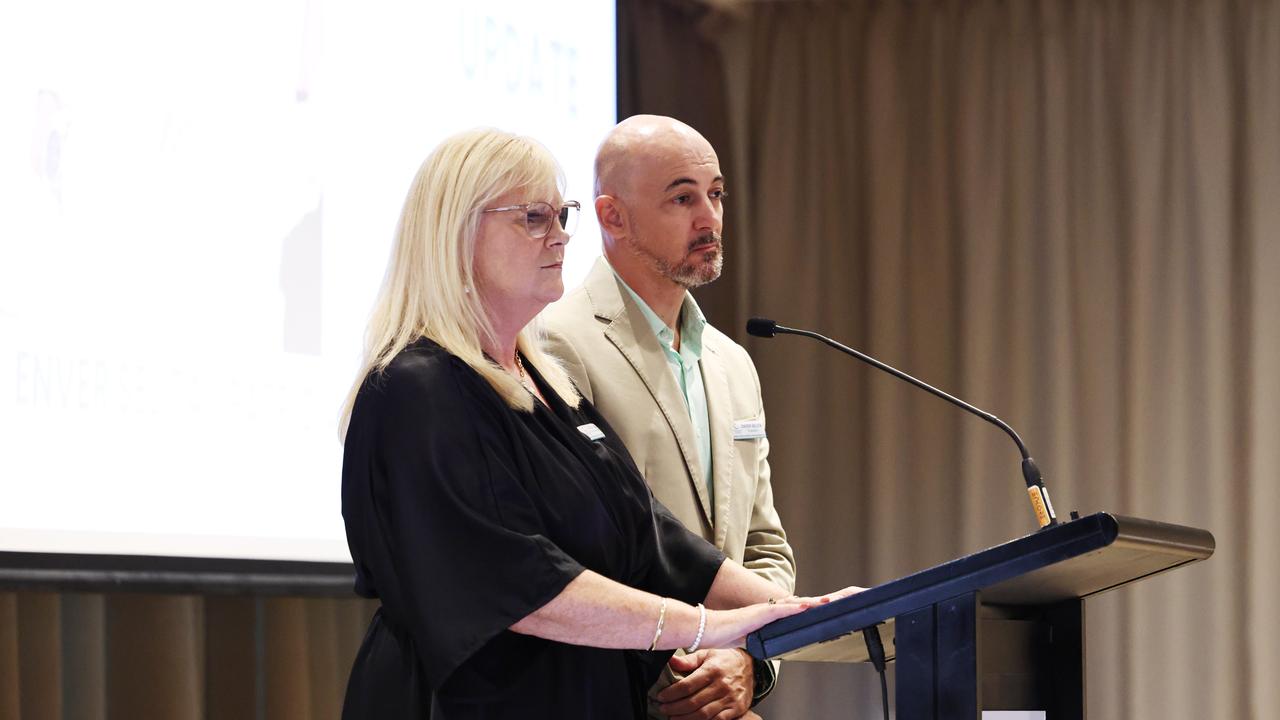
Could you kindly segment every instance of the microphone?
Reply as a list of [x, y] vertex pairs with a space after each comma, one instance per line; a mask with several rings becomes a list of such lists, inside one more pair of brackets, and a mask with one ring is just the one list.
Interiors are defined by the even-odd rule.
[[824, 343], [964, 409], [999, 427], [1009, 435], [1017, 445], [1022, 458], [1022, 472], [1033, 509], [1040, 528], [1050, 527], [1058, 523], [1040, 471], [1020, 437], [1009, 425], [997, 417], [867, 355], [814, 332], [782, 326], [771, 320], [763, 318], [752, 318], [747, 323], [746, 329], [751, 336], [771, 338], [780, 333], [798, 335], [815, 339]]

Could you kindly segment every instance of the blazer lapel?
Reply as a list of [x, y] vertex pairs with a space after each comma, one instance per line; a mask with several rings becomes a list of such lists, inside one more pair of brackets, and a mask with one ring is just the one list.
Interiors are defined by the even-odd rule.
[[732, 432], [733, 420], [727, 371], [716, 347], [705, 342], [700, 362], [707, 399], [711, 440], [712, 476], [715, 504], [714, 544], [723, 550], [728, 526], [733, 523], [727, 522], [730, 511], [733, 488], [733, 468], [736, 462], [736, 451]]
[[[603, 333], [628, 362], [658, 407], [673, 433], [705, 519], [710, 527], [713, 516], [707, 489], [703, 483], [694, 431], [685, 402], [658, 339], [650, 329], [641, 312], [618, 282], [611, 268], [602, 259], [597, 261], [585, 283], [596, 317], [607, 321]], [[718, 494], [720, 485], [716, 481], [715, 486]]]

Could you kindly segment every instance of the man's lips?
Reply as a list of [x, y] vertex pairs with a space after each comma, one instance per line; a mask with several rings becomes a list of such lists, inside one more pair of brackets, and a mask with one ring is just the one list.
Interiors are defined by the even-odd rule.
[[689, 251], [691, 253], [714, 249], [719, 249], [721, 243], [717, 241], [710, 241], [712, 242], [700, 243], [691, 247]]

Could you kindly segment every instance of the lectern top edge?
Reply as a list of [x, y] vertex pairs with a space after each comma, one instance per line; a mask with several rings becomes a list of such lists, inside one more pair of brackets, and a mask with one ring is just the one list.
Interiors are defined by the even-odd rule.
[[965, 593], [981, 592], [985, 601], [1014, 605], [1039, 605], [1096, 594], [1212, 555], [1215, 545], [1212, 535], [1205, 530], [1099, 512], [1010, 541], [874, 587], [862, 593], [774, 622], [748, 637], [748, 651], [758, 657], [775, 657], [821, 641], [832, 639]]

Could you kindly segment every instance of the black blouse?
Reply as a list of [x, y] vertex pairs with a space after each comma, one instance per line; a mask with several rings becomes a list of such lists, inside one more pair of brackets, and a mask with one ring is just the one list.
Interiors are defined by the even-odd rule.
[[[565, 644], [512, 632], [507, 628], [552, 599], [585, 568], [637, 588], [692, 603], [704, 600], [724, 555], [684, 528], [653, 496], [611, 428], [587, 401], [570, 409], [531, 366], [525, 365], [550, 406], [537, 402], [532, 414], [514, 410], [471, 368], [430, 340], [420, 340], [399, 354], [383, 373], [370, 375], [358, 393], [346, 438], [342, 482], [343, 515], [360, 595], [382, 600], [351, 670], [343, 718], [644, 718], [644, 696], [671, 653], [612, 650]], [[591, 440], [588, 425], [594, 425], [604, 437]]]

